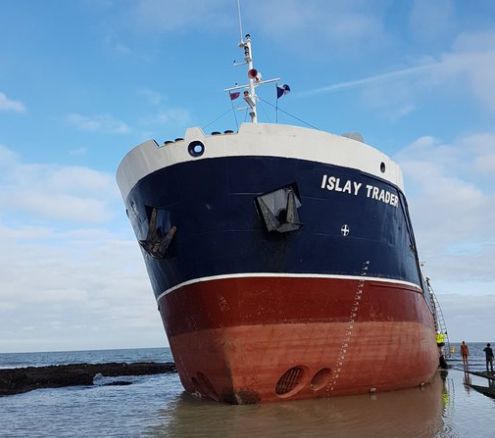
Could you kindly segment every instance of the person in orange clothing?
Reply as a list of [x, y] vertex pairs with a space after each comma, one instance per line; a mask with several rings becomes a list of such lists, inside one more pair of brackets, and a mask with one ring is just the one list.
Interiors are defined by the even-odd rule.
[[464, 367], [467, 368], [468, 366], [469, 349], [467, 344], [463, 340], [460, 346], [460, 350], [463, 362]]

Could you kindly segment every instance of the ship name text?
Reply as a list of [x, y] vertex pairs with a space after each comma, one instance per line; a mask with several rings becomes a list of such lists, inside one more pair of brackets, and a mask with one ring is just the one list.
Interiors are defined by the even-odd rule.
[[357, 196], [361, 193], [367, 198], [382, 202], [397, 208], [398, 205], [398, 196], [390, 191], [381, 188], [370, 184], [363, 185], [363, 183], [350, 180], [346, 180], [330, 175], [331, 176], [324, 174], [322, 178], [321, 187], [322, 189], [332, 191], [344, 193], [350, 195]]

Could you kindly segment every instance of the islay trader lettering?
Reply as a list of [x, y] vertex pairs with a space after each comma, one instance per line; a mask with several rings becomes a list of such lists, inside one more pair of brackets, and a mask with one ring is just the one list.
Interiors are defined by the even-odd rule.
[[[350, 195], [358, 196], [363, 185], [363, 183], [350, 180], [345, 180], [335, 176], [323, 174], [321, 188], [326, 190], [344, 193]], [[398, 196], [395, 194], [389, 191], [373, 185], [366, 184], [362, 192], [368, 198], [379, 201], [394, 207], [398, 207]]]
[[321, 187], [331, 191], [335, 191], [340, 192], [351, 194], [351, 193], [357, 196], [360, 189], [363, 183], [358, 183], [350, 180], [346, 180], [345, 183], [341, 183], [341, 181], [339, 177], [323, 175], [323, 178]]

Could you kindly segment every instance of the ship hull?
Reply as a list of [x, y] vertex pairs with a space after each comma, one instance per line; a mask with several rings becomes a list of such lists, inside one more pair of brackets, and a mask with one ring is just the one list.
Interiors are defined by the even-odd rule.
[[372, 279], [303, 278], [268, 276], [207, 279], [177, 288], [160, 299], [159, 306], [181, 381], [187, 391], [208, 399], [232, 403], [253, 403], [269, 401], [299, 399], [390, 390], [421, 385], [430, 380], [438, 365], [438, 354], [434, 341], [433, 320], [421, 292], [409, 285]]
[[[361, 143], [314, 130], [285, 126], [244, 124], [237, 134], [206, 136], [198, 129], [187, 130], [185, 139], [163, 147], [148, 141], [131, 151], [119, 166], [118, 179], [128, 215], [140, 245], [182, 384], [187, 391], [211, 399], [234, 403], [286, 400], [399, 389], [427, 383], [436, 370], [438, 359], [432, 312], [425, 292], [399, 167], [379, 151]], [[202, 144], [201, 156], [190, 148]]]

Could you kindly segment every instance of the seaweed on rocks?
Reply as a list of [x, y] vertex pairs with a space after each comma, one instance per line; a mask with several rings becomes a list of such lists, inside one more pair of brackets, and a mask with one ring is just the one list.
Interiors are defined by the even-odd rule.
[[140, 375], [146, 375], [176, 372], [175, 364], [170, 362], [165, 363], [145, 362], [139, 362], [135, 363], [112, 363], [90, 364], [85, 363], [79, 364], [60, 365], [37, 367], [14, 368], [8, 369], [0, 369], [0, 396], [16, 394], [21, 393], [40, 388], [51, 388], [81, 385], [93, 385], [93, 380], [96, 374], [100, 374], [106, 377]]

